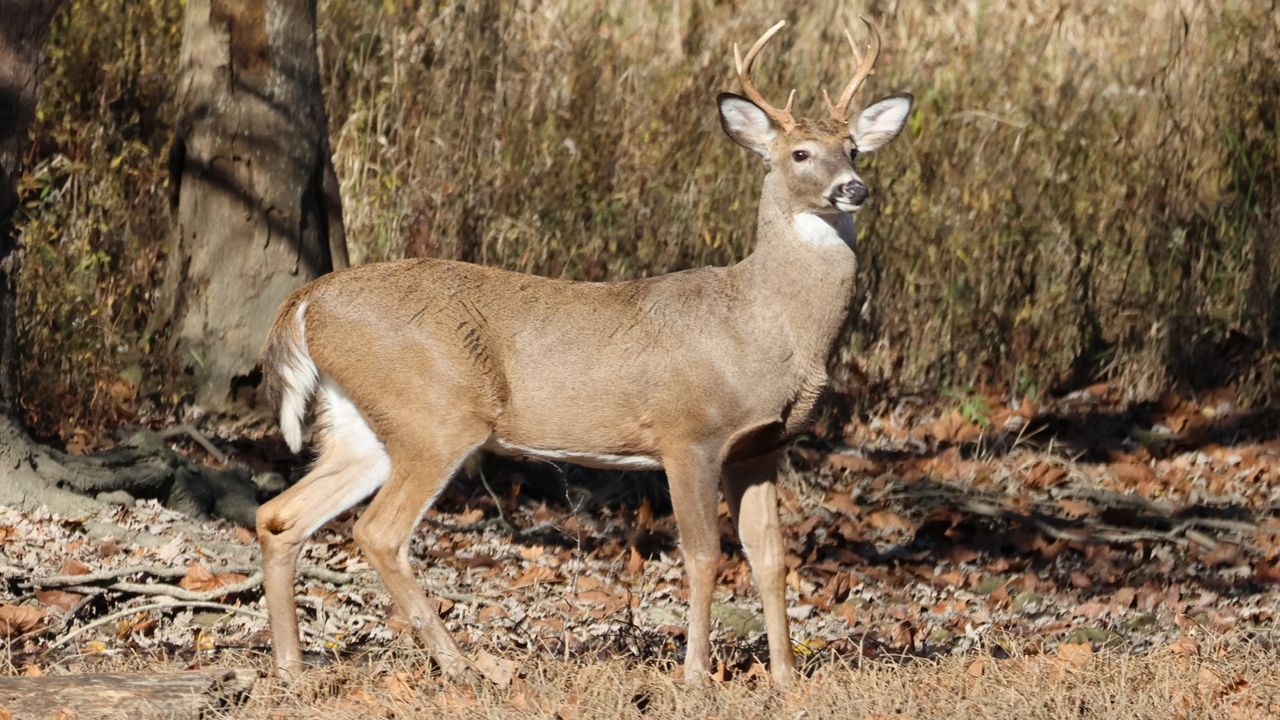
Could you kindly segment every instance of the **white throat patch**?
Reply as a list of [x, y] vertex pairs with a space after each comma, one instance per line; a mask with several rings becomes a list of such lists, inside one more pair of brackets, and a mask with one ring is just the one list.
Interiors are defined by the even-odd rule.
[[848, 213], [824, 216], [811, 213], [800, 213], [794, 216], [794, 227], [799, 236], [808, 243], [819, 246], [838, 245], [854, 246], [855, 228], [852, 215]]

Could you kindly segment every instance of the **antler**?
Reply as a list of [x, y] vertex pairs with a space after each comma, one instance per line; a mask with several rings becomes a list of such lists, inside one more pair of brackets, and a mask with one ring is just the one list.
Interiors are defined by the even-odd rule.
[[850, 106], [854, 98], [867, 78], [874, 73], [874, 68], [881, 46], [881, 39], [876, 26], [865, 17], [858, 16], [867, 26], [874, 40], [874, 45], [868, 42], [867, 55], [863, 56], [848, 30], [844, 32], [853, 53], [856, 67], [855, 74], [845, 87], [837, 102], [833, 104], [825, 88], [823, 93], [826, 104], [833, 118], [840, 123], [847, 122]]
[[761, 36], [749, 50], [745, 59], [741, 55], [738, 43], [733, 45], [736, 70], [745, 96], [763, 110], [771, 119], [786, 131], [794, 129], [797, 123], [791, 112], [795, 95], [794, 88], [790, 93], [785, 107], [779, 109], [767, 102], [755, 87], [751, 77], [753, 63], [762, 48], [787, 23], [783, 19], [771, 27]]

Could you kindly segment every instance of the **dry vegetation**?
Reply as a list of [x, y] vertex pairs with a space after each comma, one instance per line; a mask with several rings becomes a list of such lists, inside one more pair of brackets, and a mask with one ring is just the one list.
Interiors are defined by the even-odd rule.
[[[1273, 396], [1278, 261], [1280, 50], [1276, 13], [1266, 2], [1002, 2], [866, 3], [865, 10], [885, 28], [886, 51], [871, 94], [913, 90], [919, 101], [905, 138], [866, 164], [875, 199], [863, 217], [861, 312], [841, 367], [876, 397], [991, 381], [1017, 393], [1077, 386], [1105, 374], [1133, 398], [1152, 398], [1167, 389], [1237, 380], [1243, 398], [1257, 403]], [[631, 277], [740, 258], [750, 246], [760, 168], [719, 131], [712, 98], [733, 85], [728, 61], [731, 42], [751, 38], [778, 15], [792, 21], [777, 51], [766, 58], [761, 77], [777, 92], [796, 84], [803, 109], [843, 75], [841, 2], [788, 6], [770, 3], [481, 2], [452, 4], [329, 0], [321, 3], [322, 56], [334, 146], [354, 259], [367, 261], [416, 254], [451, 256], [545, 274], [594, 279]], [[183, 388], [147, 322], [169, 229], [165, 169], [181, 8], [177, 2], [76, 0], [57, 24], [50, 79], [35, 134], [39, 164], [26, 180], [28, 258], [22, 281], [26, 376], [30, 419], [45, 432], [94, 444], [104, 427], [180, 405]]]
[[[672, 663], [640, 665], [618, 660], [564, 660], [533, 653], [513, 656], [519, 675], [503, 684], [486, 681], [447, 687], [424, 671], [422, 657], [404, 653], [375, 653], [313, 669], [291, 688], [264, 678], [244, 706], [228, 716], [247, 720], [403, 718], [553, 718], [557, 720], [697, 718], [759, 720], [775, 718], [878, 720], [973, 719], [1100, 720], [1221, 718], [1235, 720], [1266, 720], [1280, 714], [1280, 684], [1268, 666], [1270, 658], [1241, 653], [1233, 637], [1211, 637], [1193, 652], [1164, 651], [1138, 657], [1116, 653], [954, 658], [901, 661], [811, 663], [795, 688], [779, 690], [756, 675], [689, 689], [672, 672]], [[136, 657], [93, 663], [103, 669], [185, 670], [190, 664]], [[232, 655], [221, 658], [216, 665], [261, 664], [263, 658]]]

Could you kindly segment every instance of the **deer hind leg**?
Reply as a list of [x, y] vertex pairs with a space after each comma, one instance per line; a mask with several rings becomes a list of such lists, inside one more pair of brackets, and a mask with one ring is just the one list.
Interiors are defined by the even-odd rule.
[[717, 503], [719, 470], [715, 454], [694, 450], [674, 456], [663, 456], [663, 464], [667, 473], [673, 508], [679, 531], [679, 539], [690, 590], [687, 648], [684, 666], [684, 677], [687, 682], [698, 683], [710, 675], [710, 610], [720, 555], [720, 547], [716, 507]]
[[257, 527], [274, 654], [278, 672], [287, 679], [297, 677], [303, 668], [296, 612], [295, 584], [296, 562], [303, 543], [323, 524], [368, 496], [388, 479], [390, 461], [382, 445], [350, 400], [336, 385], [326, 381], [318, 391], [318, 414], [324, 430], [317, 462], [301, 481], [261, 507], [257, 514]]
[[406, 615], [420, 642], [427, 647], [446, 674], [457, 675], [471, 668], [471, 663], [459, 648], [416, 580], [408, 555], [410, 539], [422, 516], [465, 461], [488, 437], [489, 429], [485, 424], [444, 420], [437, 417], [431, 422], [439, 430], [434, 433], [423, 428], [421, 422], [397, 424], [405, 431], [388, 441], [391, 458], [391, 477], [354, 526], [354, 538], [378, 573], [391, 598]]
[[770, 454], [726, 466], [723, 478], [725, 495], [762, 601], [769, 648], [771, 673], [776, 682], [787, 683], [794, 673], [794, 654], [790, 638], [785, 595], [785, 554], [780, 525], [776, 479], [779, 458], [777, 454]]

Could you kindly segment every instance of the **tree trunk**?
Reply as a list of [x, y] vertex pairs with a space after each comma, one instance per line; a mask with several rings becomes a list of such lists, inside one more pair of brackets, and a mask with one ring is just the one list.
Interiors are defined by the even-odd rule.
[[170, 323], [173, 349], [187, 364], [196, 380], [196, 403], [207, 409], [225, 408], [241, 388], [257, 385], [258, 354], [277, 307], [292, 290], [322, 274], [348, 264], [337, 184], [330, 156], [316, 49], [314, 0], [189, 0], [186, 9], [178, 95], [180, 115], [170, 163], [176, 195], [177, 225], [165, 283], [163, 311], [152, 325]]
[[18, 419], [15, 379], [17, 351], [16, 324], [16, 279], [21, 257], [13, 219], [18, 207], [17, 182], [28, 146], [27, 130], [35, 110], [49, 25], [62, 0], [0, 0], [0, 125], [0, 504], [27, 509], [44, 506], [62, 514], [76, 514], [105, 507], [92, 498], [106, 496], [125, 503], [136, 497], [161, 499], [167, 505], [200, 517], [218, 515], [251, 526], [257, 505], [257, 488], [248, 470], [215, 470], [198, 465], [168, 449], [156, 435], [141, 433], [124, 446], [90, 457], [74, 457], [33, 441]]
[[27, 131], [35, 110], [45, 53], [45, 43], [50, 22], [62, 0], [0, 0], [0, 69], [0, 415], [11, 415], [16, 405], [16, 279], [20, 264], [19, 248], [13, 222], [18, 206], [17, 183], [28, 144]]

